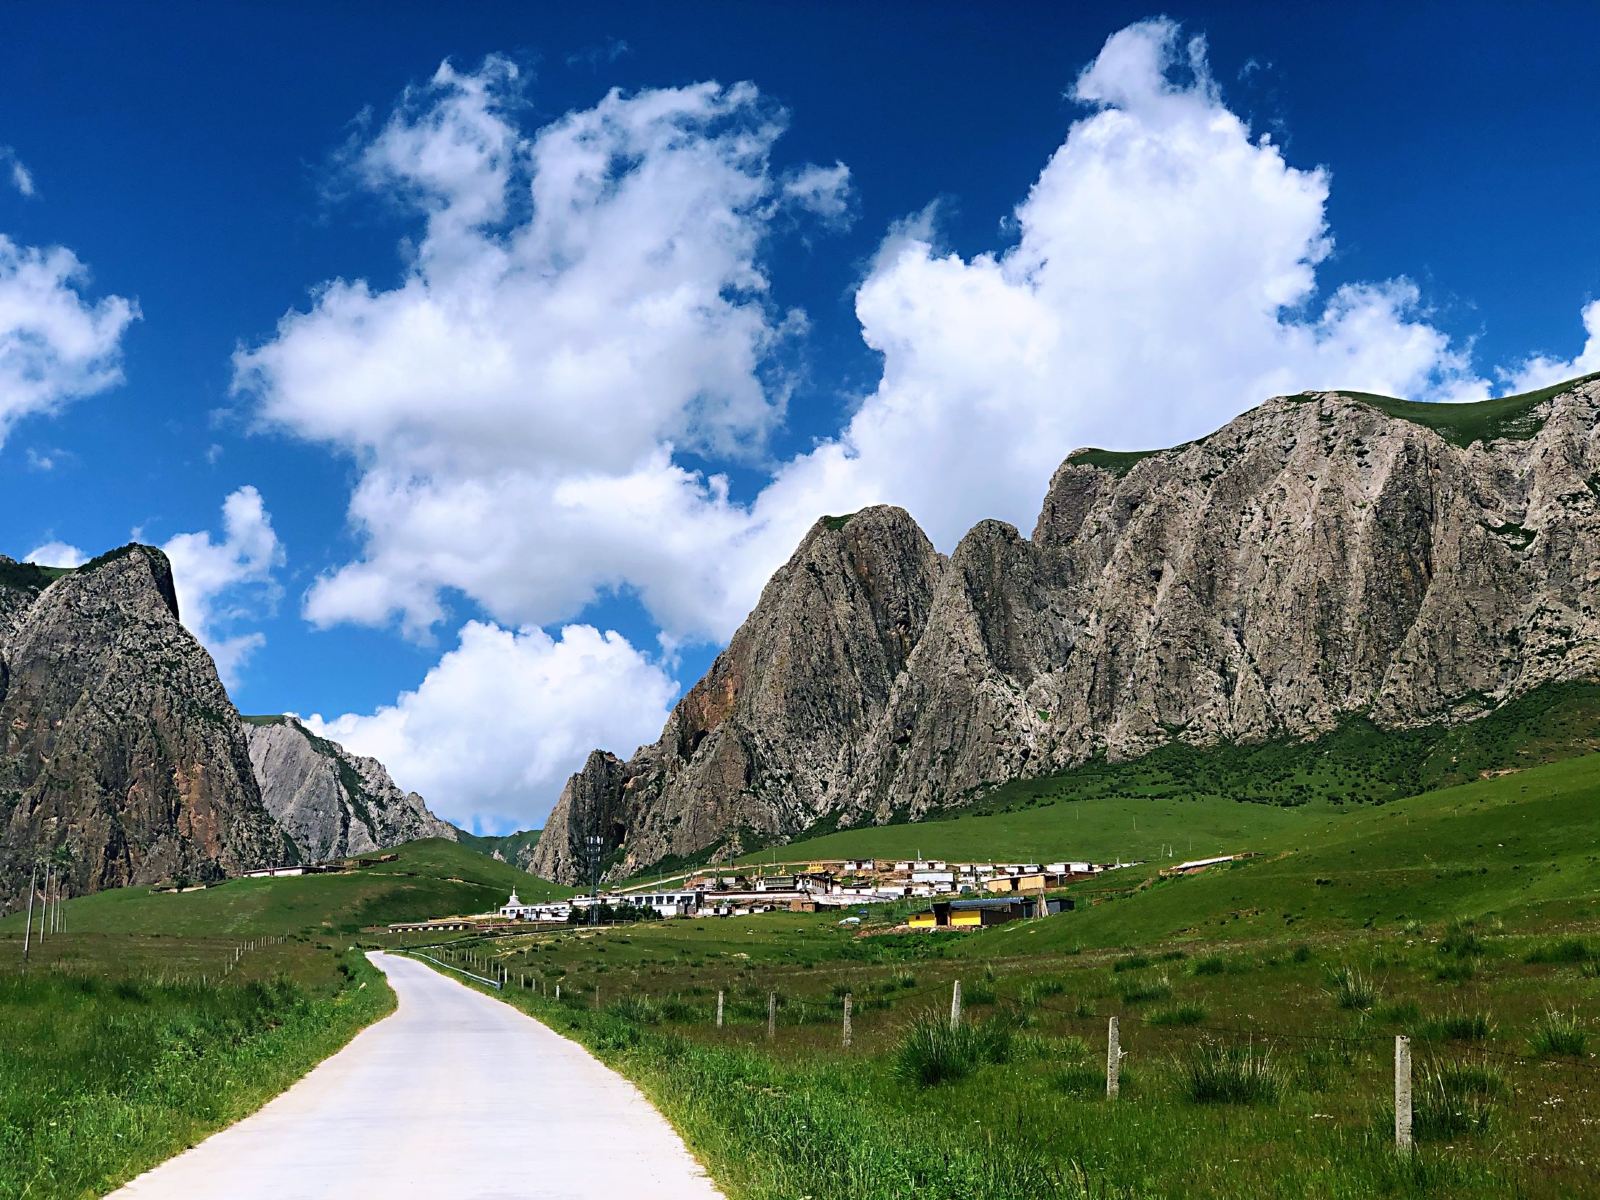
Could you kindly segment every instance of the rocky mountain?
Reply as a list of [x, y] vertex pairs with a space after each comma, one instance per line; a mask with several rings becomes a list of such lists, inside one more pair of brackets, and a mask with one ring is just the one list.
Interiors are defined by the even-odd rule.
[[1425, 405], [1356, 393], [1322, 392], [1275, 398], [1199, 441], [1155, 453], [1074, 452], [1053, 477], [1031, 538], [1001, 521], [980, 522], [945, 561], [902, 511], [882, 507], [818, 522], [707, 675], [678, 705], [660, 739], [625, 762], [597, 751], [565, 788], [530, 864], [538, 874], [577, 883], [586, 835], [601, 836], [613, 875], [758, 838], [783, 839], [812, 828], [913, 817], [965, 801], [1004, 779], [1068, 768], [1098, 754], [1125, 760], [1176, 738], [1197, 744], [1320, 734], [1355, 712], [1391, 727], [1471, 719], [1547, 681], [1593, 677], [1600, 666], [1600, 383], [1593, 377], [1535, 393], [1469, 405]]
[[265, 806], [305, 859], [314, 862], [386, 848], [419, 838], [440, 837], [456, 840], [459, 831], [430, 812], [420, 794], [400, 790], [378, 760], [353, 754], [337, 743], [317, 736], [291, 715], [244, 718], [249, 757]]
[[181, 625], [170, 565], [159, 549], [131, 544], [70, 571], [0, 561], [0, 906], [24, 893], [33, 854], [65, 852], [69, 890], [76, 893], [179, 876], [204, 879], [293, 854], [261, 802], [241, 725], [206, 650]]

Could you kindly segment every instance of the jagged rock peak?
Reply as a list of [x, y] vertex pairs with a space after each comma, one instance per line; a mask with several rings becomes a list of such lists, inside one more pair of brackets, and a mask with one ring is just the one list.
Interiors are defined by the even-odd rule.
[[539, 872], [572, 880], [575, 839], [599, 831], [620, 875], [666, 860], [790, 837], [811, 827], [914, 817], [967, 800], [1005, 779], [1063, 769], [1097, 754], [1127, 759], [1176, 738], [1199, 744], [1318, 734], [1358, 711], [1387, 726], [1468, 719], [1548, 681], [1595, 676], [1600, 664], [1600, 375], [1522, 395], [1471, 405], [1428, 405], [1335, 390], [1274, 398], [1197, 441], [1155, 452], [1073, 451], [1054, 475], [1030, 540], [1000, 521], [979, 522], [945, 562], [898, 508], [818, 521], [707, 674], [676, 707], [659, 742], [565, 790], [535, 860]]
[[134, 543], [70, 570], [9, 563], [0, 566], [0, 899], [15, 899], [26, 886], [27, 865], [35, 855], [63, 851], [72, 858], [66, 877], [75, 893], [172, 877], [211, 878], [285, 854], [281, 835], [261, 804], [238, 719], [207, 652], [180, 624], [170, 564], [159, 550]]
[[401, 791], [380, 761], [352, 753], [338, 743], [316, 735], [293, 715], [244, 718], [250, 759], [266, 807], [307, 861], [320, 861], [382, 849], [425, 837], [458, 838], [456, 828], [436, 817], [417, 793]]

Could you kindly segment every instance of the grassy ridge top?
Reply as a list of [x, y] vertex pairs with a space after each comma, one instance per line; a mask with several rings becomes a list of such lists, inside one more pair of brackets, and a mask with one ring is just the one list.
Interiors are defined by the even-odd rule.
[[[1390, 416], [1432, 429], [1447, 441], [1464, 448], [1478, 441], [1507, 440], [1526, 440], [1536, 436], [1542, 425], [1533, 410], [1551, 398], [1600, 378], [1600, 371], [1524, 393], [1478, 401], [1459, 403], [1415, 401], [1354, 390], [1332, 389], [1303, 392], [1288, 398], [1303, 403], [1331, 394], [1375, 408]], [[1166, 448], [1118, 451], [1084, 447], [1069, 454], [1068, 463], [1100, 468], [1120, 479], [1145, 458], [1164, 452]]]
[[[66, 905], [68, 928], [79, 933], [137, 933], [182, 936], [247, 936], [323, 929], [348, 932], [370, 925], [489, 911], [503, 904], [513, 887], [524, 900], [548, 899], [571, 894], [568, 890], [445, 839], [424, 839], [398, 847], [396, 860], [344, 873], [277, 878], [235, 879], [200, 891], [156, 894], [143, 887], [115, 889], [71, 900]], [[0, 921], [0, 933], [20, 934], [21, 917]]]
[[[1542, 403], [1600, 377], [1599, 372], [1515, 395], [1465, 403], [1421, 402], [1356, 391], [1335, 390], [1332, 394], [1373, 407], [1390, 416], [1432, 429], [1453, 444], [1464, 448], [1478, 441], [1531, 439], [1543, 426], [1534, 410]], [[1310, 400], [1323, 393], [1302, 393], [1297, 399]]]

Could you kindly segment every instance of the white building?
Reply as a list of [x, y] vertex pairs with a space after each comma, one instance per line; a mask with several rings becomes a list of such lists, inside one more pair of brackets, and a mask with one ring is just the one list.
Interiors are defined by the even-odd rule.
[[499, 909], [500, 916], [512, 920], [548, 922], [565, 922], [570, 914], [572, 906], [566, 902], [524, 903], [513, 890], [507, 903]]

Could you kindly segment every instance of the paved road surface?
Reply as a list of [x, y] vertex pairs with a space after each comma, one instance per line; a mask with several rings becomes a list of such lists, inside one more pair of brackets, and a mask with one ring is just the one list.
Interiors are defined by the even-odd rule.
[[308, 1197], [563, 1200], [722, 1200], [675, 1133], [634, 1087], [573, 1043], [511, 1008], [413, 960], [375, 953], [370, 957], [388, 976], [399, 998], [398, 1011], [370, 1027], [259, 1112], [140, 1177], [112, 1195], [120, 1200], [291, 1200]]

